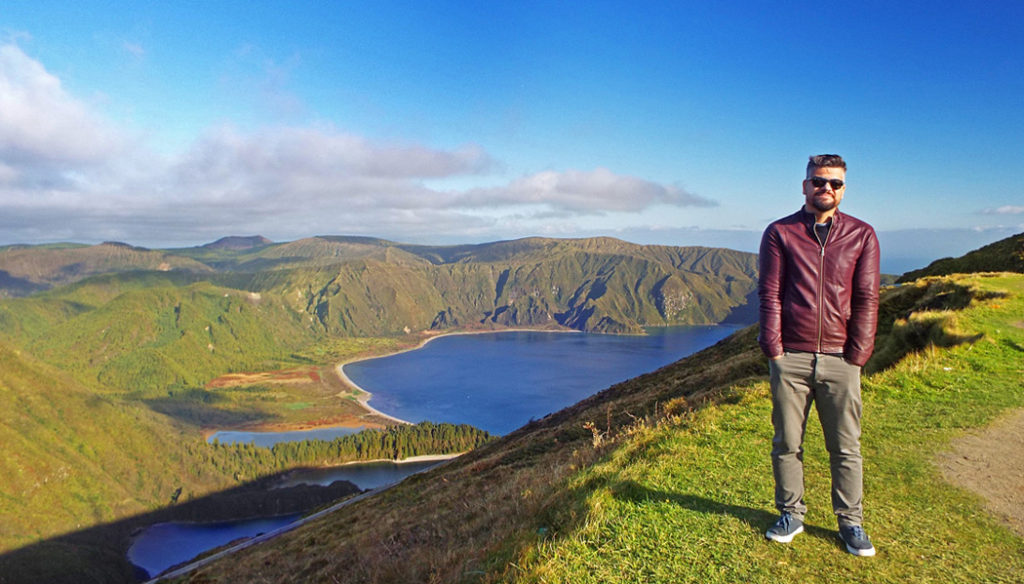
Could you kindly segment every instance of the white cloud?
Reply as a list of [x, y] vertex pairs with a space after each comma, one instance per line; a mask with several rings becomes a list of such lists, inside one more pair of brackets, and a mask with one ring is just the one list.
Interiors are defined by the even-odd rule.
[[113, 127], [105, 123], [84, 104], [65, 92], [59, 79], [50, 73], [38, 62], [28, 56], [15, 44], [0, 45], [0, 160], [10, 166], [12, 162], [23, 166], [72, 165], [96, 162], [108, 157], [123, 144], [123, 139]]
[[1011, 215], [1024, 214], [1024, 206], [1016, 205], [1006, 205], [995, 208], [982, 209], [981, 214], [992, 215]]
[[[72, 240], [87, 242], [114, 239], [147, 246], [199, 244], [228, 234], [259, 233], [280, 240], [319, 234], [363, 234], [411, 240], [527, 235], [545, 232], [573, 233], [580, 217], [636, 213], [658, 205], [709, 206], [716, 204], [677, 187], [615, 173], [607, 169], [547, 171], [525, 176], [500, 187], [442, 190], [426, 186], [430, 181], [484, 175], [500, 167], [484, 148], [474, 143], [447, 150], [416, 143], [379, 142], [326, 125], [274, 125], [247, 132], [228, 124], [209, 129], [181, 154], [162, 157], [65, 90], [60, 80], [14, 44], [0, 45], [0, 243]], [[126, 51], [140, 55], [141, 47], [124, 45]]]
[[458, 203], [469, 207], [499, 205], [541, 204], [554, 209], [580, 213], [635, 212], [657, 204], [665, 204], [679, 206], [715, 206], [714, 202], [689, 193], [678, 187], [665, 185], [626, 175], [616, 174], [605, 168], [598, 168], [592, 171], [569, 170], [564, 172], [546, 171], [523, 177], [504, 187], [470, 190], [457, 197]]
[[303, 205], [354, 208], [436, 208], [447, 196], [422, 186], [423, 179], [482, 172], [492, 164], [490, 158], [479, 146], [469, 145], [449, 152], [418, 145], [376, 144], [362, 137], [337, 131], [331, 127], [273, 127], [248, 135], [226, 126], [210, 132], [170, 168], [161, 182], [163, 192], [171, 198], [196, 202], [253, 204], [264, 207], [295, 207]]

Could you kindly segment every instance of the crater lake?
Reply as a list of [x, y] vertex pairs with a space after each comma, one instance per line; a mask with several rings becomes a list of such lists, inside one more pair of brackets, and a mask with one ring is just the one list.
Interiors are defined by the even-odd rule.
[[529, 422], [573, 404], [616, 383], [650, 372], [714, 344], [741, 328], [739, 324], [650, 328], [647, 335], [615, 335], [568, 332], [511, 331], [475, 334], [456, 334], [439, 336], [416, 350], [345, 364], [342, 371], [350, 381], [373, 395], [368, 404], [383, 413], [413, 423], [423, 421], [469, 424], [495, 434], [505, 434]]

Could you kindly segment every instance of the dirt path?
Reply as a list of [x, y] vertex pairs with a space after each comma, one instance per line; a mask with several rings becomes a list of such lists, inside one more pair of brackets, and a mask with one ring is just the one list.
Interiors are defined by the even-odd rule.
[[939, 456], [938, 463], [945, 478], [953, 484], [969, 490], [983, 497], [988, 509], [1017, 533], [1024, 537], [1024, 410], [1016, 410], [987, 427], [970, 433], [953, 441], [952, 450]]

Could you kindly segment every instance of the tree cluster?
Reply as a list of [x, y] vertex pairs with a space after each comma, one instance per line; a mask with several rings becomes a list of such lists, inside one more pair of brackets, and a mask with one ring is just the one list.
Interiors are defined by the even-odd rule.
[[270, 468], [281, 470], [298, 466], [316, 466], [385, 459], [398, 460], [422, 455], [453, 454], [469, 451], [490, 441], [493, 437], [490, 433], [465, 424], [458, 424], [423, 422], [418, 424], [394, 426], [386, 429], [372, 429], [337, 438], [331, 441], [317, 440], [279, 443], [270, 448], [256, 446], [250, 443], [240, 444], [225, 444], [215, 441], [209, 462], [235, 474], [237, 479], [250, 478]]

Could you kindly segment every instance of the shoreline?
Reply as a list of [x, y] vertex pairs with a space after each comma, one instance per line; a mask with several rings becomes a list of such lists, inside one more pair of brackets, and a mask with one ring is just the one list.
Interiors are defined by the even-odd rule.
[[[518, 327], [505, 329], [468, 330], [438, 333], [422, 332], [423, 338], [414, 344], [394, 351], [378, 355], [353, 357], [336, 364], [332, 368], [344, 385], [356, 393], [355, 398], [360, 408], [365, 412], [336, 423], [317, 424], [313, 421], [294, 423], [277, 423], [259, 422], [224, 428], [201, 428], [203, 442], [208, 442], [211, 436], [219, 432], [274, 433], [281, 433], [338, 428], [387, 428], [387, 420], [396, 424], [414, 425], [414, 423], [383, 412], [368, 404], [373, 394], [355, 383], [344, 373], [344, 367], [349, 364], [392, 356], [420, 349], [435, 339], [448, 336], [458, 336], [515, 332], [572, 333], [583, 333], [575, 329], [557, 328], [529, 328]], [[350, 397], [343, 392], [335, 396], [341, 399]], [[365, 420], [376, 417], [386, 422]]]
[[371, 462], [388, 462], [401, 464], [402, 463], [427, 462], [440, 462], [454, 459], [466, 453], [464, 452], [448, 454], [426, 454], [413, 456], [400, 459], [379, 459], [359, 461], [353, 461], [341, 464], [343, 466], [357, 464], [363, 464]]
[[301, 467], [285, 472], [288, 473], [308, 468], [325, 469], [330, 469], [341, 468], [347, 466], [382, 462], [400, 464], [422, 462], [443, 462], [455, 459], [466, 453], [464, 452], [449, 454], [426, 454], [413, 456], [400, 459], [394, 459], [382, 458], [367, 460], [357, 460], [345, 462], [338, 464], [328, 464], [312, 467]]

